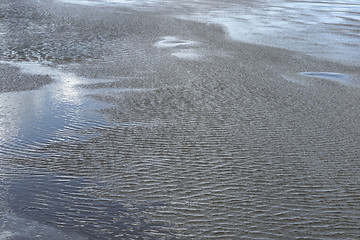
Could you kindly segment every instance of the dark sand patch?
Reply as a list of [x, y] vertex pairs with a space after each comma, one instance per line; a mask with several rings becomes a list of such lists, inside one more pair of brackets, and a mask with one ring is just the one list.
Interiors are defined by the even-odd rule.
[[44, 75], [34, 75], [21, 73], [21, 72], [18, 68], [11, 66], [7, 64], [0, 64], [0, 92], [8, 92], [25, 91], [38, 89], [45, 85], [52, 83], [51, 77]]

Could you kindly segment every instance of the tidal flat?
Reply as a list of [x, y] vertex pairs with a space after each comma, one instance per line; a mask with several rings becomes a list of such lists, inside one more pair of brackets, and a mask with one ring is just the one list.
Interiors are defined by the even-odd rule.
[[360, 5], [354, 1], [337, 1], [333, 4], [326, 1], [225, 1], [205, 0], [198, 1], [90, 0], [2, 0], [0, 6], [0, 240], [31, 239], [324, 239], [357, 239], [360, 234], [360, 84], [359, 40], [360, 22]]

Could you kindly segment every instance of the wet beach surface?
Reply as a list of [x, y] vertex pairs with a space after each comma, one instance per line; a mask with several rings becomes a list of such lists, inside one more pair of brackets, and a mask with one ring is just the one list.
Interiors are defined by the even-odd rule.
[[[360, 71], [356, 62], [329, 60], [328, 56], [316, 58], [294, 50], [235, 41], [227, 29], [213, 21], [194, 20], [200, 12], [214, 14], [213, 9], [224, 10], [220, 5], [234, 6], [232, 1], [217, 5], [215, 1], [185, 2], [179, 4], [169, 1], [165, 3], [133, 1], [82, 1], [80, 5], [73, 1], [17, 1], [3, 1], [0, 5], [1, 77], [0, 114], [0, 239], [73, 239], [356, 239], [360, 233], [360, 131]], [[244, 2], [242, 6], [250, 8], [257, 4]]]

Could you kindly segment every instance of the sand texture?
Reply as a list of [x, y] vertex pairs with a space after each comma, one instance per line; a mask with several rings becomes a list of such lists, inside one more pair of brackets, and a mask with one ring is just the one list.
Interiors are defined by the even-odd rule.
[[[18, 232], [14, 226], [34, 225], [39, 231], [39, 238], [44, 240], [50, 231], [65, 235], [64, 239], [355, 239], [360, 235], [360, 147], [360, 69], [355, 60], [350, 63], [313, 56], [293, 49], [261, 45], [233, 39], [225, 27], [214, 22], [194, 20], [192, 13], [220, 8], [218, 1], [172, 2], [161, 4], [154, 1], [144, 4], [140, 1], [124, 6], [115, 1], [90, 1], [85, 4], [74, 4], [69, 1], [27, 1], [17, 0], [0, 3], [0, 16], [7, 33], [3, 35], [4, 49], [0, 54], [2, 61], [12, 63], [0, 65], [0, 79], [1, 93], [0, 138], [0, 209], [3, 219], [0, 223], [9, 239], [34, 235], [34, 231], [26, 228]], [[251, 2], [244, 1], [241, 6], [254, 7]], [[224, 1], [223, 4], [239, 4], [235, 1]], [[39, 91], [21, 93], [35, 88]]]

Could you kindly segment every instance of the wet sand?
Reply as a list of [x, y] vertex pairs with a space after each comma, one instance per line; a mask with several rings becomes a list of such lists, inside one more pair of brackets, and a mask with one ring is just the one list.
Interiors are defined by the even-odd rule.
[[[360, 189], [359, 143], [360, 139], [360, 73], [358, 67], [312, 57], [298, 52], [235, 41], [229, 38], [224, 29], [218, 25], [179, 19], [169, 7], [140, 10], [125, 8], [92, 7], [58, 3], [47, 4], [35, 3], [35, 7], [42, 13], [41, 18], [29, 17], [43, 28], [42, 40], [37, 43], [37, 33], [31, 33], [35, 47], [24, 47], [20, 41], [8, 41], [7, 50], [1, 56], [2, 61], [50, 61], [49, 69], [67, 71], [81, 88], [81, 94], [72, 94], [72, 101], [90, 99], [108, 103], [104, 108], [93, 110], [107, 119], [108, 123], [92, 125], [84, 123], [61, 126], [72, 131], [77, 137], [62, 132], [61, 139], [30, 143], [21, 151], [6, 151], [7, 143], [2, 144], [1, 177], [2, 225], [15, 240], [17, 235], [14, 225], [15, 219], [7, 216], [17, 216], [21, 225], [26, 220], [46, 226], [41, 234], [45, 240], [49, 230], [59, 229], [70, 239], [279, 239], [305, 238], [316, 239], [356, 238], [360, 232]], [[0, 70], [8, 74], [16, 69], [2, 64]], [[15, 1], [28, 9], [32, 9], [31, 4]], [[14, 32], [16, 36], [22, 38], [25, 32]], [[57, 25], [48, 24], [55, 17]], [[74, 112], [81, 111], [83, 105], [79, 105]], [[70, 85], [66, 92], [76, 88]], [[61, 49], [78, 49], [74, 52]], [[38, 16], [36, 9], [31, 16]], [[345, 75], [327, 74], [323, 73], [340, 73]], [[36, 134], [41, 136], [41, 128]]]
[[6, 64], [0, 64], [0, 73], [1, 77], [0, 86], [0, 92], [10, 92], [23, 91], [34, 90], [40, 88], [40, 87], [51, 83], [52, 79], [48, 76], [40, 75], [35, 75], [25, 74], [21, 73], [19, 69]]

